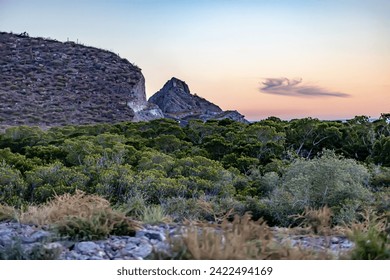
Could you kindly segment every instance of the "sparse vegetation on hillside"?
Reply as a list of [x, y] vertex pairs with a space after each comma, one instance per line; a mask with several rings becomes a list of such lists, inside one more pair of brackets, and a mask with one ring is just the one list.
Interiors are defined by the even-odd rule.
[[[302, 220], [297, 219], [305, 210], [307, 215], [325, 207], [332, 213], [328, 228], [334, 230], [338, 227], [349, 227], [363, 220], [360, 214], [369, 208], [389, 222], [389, 169], [386, 155], [378, 154], [378, 146], [389, 134], [388, 123], [384, 118], [370, 123], [364, 118], [358, 117], [345, 123], [320, 121], [313, 119], [286, 122], [273, 117], [250, 125], [227, 120], [206, 122], [192, 121], [186, 127], [182, 127], [175, 121], [164, 119], [147, 122], [55, 127], [44, 131], [36, 127], [21, 126], [10, 128], [0, 135], [0, 220], [13, 219], [24, 209], [45, 209], [60, 197], [73, 197], [83, 191], [86, 198], [92, 196], [100, 201], [104, 200], [105, 210], [93, 215], [93, 224], [89, 223], [92, 214], [63, 219], [64, 223], [57, 227], [62, 232], [81, 239], [107, 235], [125, 227], [114, 227], [127, 217], [153, 222], [182, 222], [189, 219], [203, 223], [233, 222], [234, 215], [242, 216], [247, 212], [251, 213], [253, 220], [263, 219], [269, 226], [302, 226]], [[356, 252], [355, 258], [385, 258], [388, 248], [388, 228], [377, 228], [359, 236], [353, 235], [362, 252]], [[312, 231], [323, 232], [321, 220], [312, 219]], [[376, 239], [376, 248], [363, 247], [361, 240]], [[312, 134], [306, 133], [305, 140], [291, 130], [305, 131], [309, 122]], [[188, 244], [193, 250], [202, 244]], [[99, 221], [108, 226], [103, 232]], [[374, 253], [366, 254], [366, 250], [379, 250]], [[198, 253], [194, 251], [191, 258], [198, 258]], [[314, 230], [316, 220], [321, 223]], [[325, 140], [318, 144], [318, 137]]]
[[135, 85], [139, 82], [143, 83], [143, 77], [139, 68], [111, 52], [70, 42], [63, 43], [58, 41], [42, 38], [31, 38], [25, 35], [18, 35], [0, 32], [0, 55], [1, 59], [0, 68], [0, 130], [10, 126], [26, 124], [47, 127], [70, 124], [84, 124], [104, 122], [131, 121], [136, 113], [128, 107], [127, 102], [146, 102], [145, 96], [136, 92]]

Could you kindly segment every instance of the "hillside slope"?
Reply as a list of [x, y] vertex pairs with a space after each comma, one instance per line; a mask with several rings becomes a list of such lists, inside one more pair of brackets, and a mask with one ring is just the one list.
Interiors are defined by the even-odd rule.
[[37, 125], [43, 127], [70, 124], [86, 124], [104, 122], [110, 123], [122, 121], [132, 121], [149, 120], [164, 117], [158, 107], [147, 102], [145, 92], [145, 81], [140, 69], [126, 60], [111, 52], [70, 42], [63, 43], [55, 40], [40, 38], [31, 38], [26, 34], [18, 35], [0, 32], [0, 128], [16, 125]]

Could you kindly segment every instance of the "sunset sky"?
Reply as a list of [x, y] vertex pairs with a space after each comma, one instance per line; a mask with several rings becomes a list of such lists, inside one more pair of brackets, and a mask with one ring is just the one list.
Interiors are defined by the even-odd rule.
[[285, 119], [309, 117], [324, 119], [343, 119], [361, 115], [379, 117], [380, 113], [390, 112], [390, 0], [180, 0], [114, 0], [110, 1], [74, 0], [57, 1], [53, 0], [0, 0], [0, 31], [27, 32], [32, 36], [49, 37], [60, 41], [73, 40], [87, 45], [111, 50], [139, 66], [146, 79], [146, 88], [148, 98], [160, 89], [167, 80], [174, 76], [185, 81], [193, 92], [215, 103], [225, 110], [236, 109], [250, 120], [260, 120], [272, 115]]

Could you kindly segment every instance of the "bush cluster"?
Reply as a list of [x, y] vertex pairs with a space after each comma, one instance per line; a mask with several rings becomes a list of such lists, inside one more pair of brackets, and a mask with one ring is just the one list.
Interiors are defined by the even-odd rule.
[[376, 207], [380, 213], [387, 212], [388, 190], [390, 174], [387, 154], [378, 152], [383, 148], [386, 152], [386, 142], [390, 132], [387, 114], [380, 119], [372, 123], [362, 115], [344, 123], [324, 121], [308, 118], [286, 122], [274, 117], [253, 124], [244, 124], [231, 121], [191, 121], [184, 128], [172, 120], [163, 119], [147, 122], [55, 127], [44, 131], [36, 127], [19, 126], [7, 129], [0, 136], [0, 204], [21, 208], [27, 205], [40, 205], [53, 199], [56, 195], [71, 194], [82, 191], [90, 195], [101, 195], [117, 208], [139, 218], [148, 207], [161, 205], [161, 211], [177, 222], [187, 218], [211, 221], [216, 221], [228, 213], [243, 214], [250, 211], [255, 219], [263, 218], [271, 225], [295, 225], [292, 216], [301, 213], [308, 207], [318, 209], [327, 205], [334, 213], [333, 224], [351, 223], [358, 212], [368, 206]]

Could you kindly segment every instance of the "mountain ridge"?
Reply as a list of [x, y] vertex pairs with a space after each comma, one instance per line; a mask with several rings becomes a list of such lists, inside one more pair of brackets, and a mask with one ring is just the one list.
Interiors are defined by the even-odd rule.
[[36, 125], [44, 127], [72, 124], [89, 124], [105, 122], [110, 123], [124, 121], [135, 121], [150, 120], [164, 117], [158, 107], [148, 103], [146, 99], [145, 88], [145, 79], [140, 68], [132, 64], [128, 60], [108, 51], [71, 42], [60, 42], [55, 40], [36, 37], [30, 37], [26, 34], [17, 35], [0, 31], [0, 104], [0, 128], [17, 125]]
[[164, 115], [164, 117], [174, 119], [182, 122], [186, 122], [191, 119], [199, 119], [205, 121], [215, 119], [215, 120], [226, 119], [226, 118], [241, 122], [248, 123], [248, 121], [238, 111], [224, 111], [217, 105], [201, 97], [196, 94], [192, 94], [187, 84], [183, 81], [175, 77], [173, 77], [166, 82], [162, 88], [148, 99], [149, 102], [155, 104], [160, 108]]
[[12, 126], [26, 125], [46, 128], [65, 125], [80, 125], [100, 123], [115, 123], [125, 121], [146, 121], [162, 118], [169, 118], [174, 119], [184, 124], [191, 119], [207, 120], [228, 118], [243, 122], [247, 122], [242, 115], [235, 111], [223, 111], [220, 107], [197, 95], [191, 94], [189, 87], [184, 81], [174, 78], [165, 83], [162, 89], [147, 100], [145, 90], [145, 79], [140, 68], [110, 51], [80, 44], [70, 41], [65, 42], [39, 37], [29, 37], [28, 33], [14, 34], [0, 31], [0, 131]]

